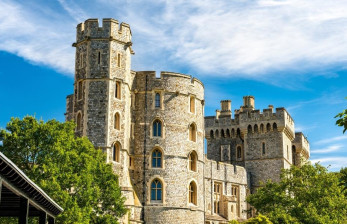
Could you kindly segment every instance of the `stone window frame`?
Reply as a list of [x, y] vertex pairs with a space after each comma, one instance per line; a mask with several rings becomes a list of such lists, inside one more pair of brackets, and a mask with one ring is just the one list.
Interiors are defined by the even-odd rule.
[[[150, 129], [150, 137], [151, 139], [156, 138], [163, 138], [164, 140], [165, 136], [165, 125], [166, 127], [164, 120], [158, 117], [155, 117], [150, 124], [151, 124]], [[153, 133], [153, 128], [154, 122], [157, 120], [161, 122], [161, 136], [154, 136]]]
[[236, 209], [235, 213], [237, 217], [240, 217], [241, 215], [241, 207], [240, 209], [241, 203], [240, 205], [241, 190], [240, 185], [234, 184], [232, 184], [231, 187], [231, 196], [235, 196], [235, 197], [237, 200], [236, 205]]
[[[121, 160], [120, 156], [121, 158], [121, 153], [122, 147], [120, 142], [119, 141], [115, 141], [112, 145], [112, 162], [118, 164], [119, 164]], [[117, 148], [114, 147], [118, 146], [117, 147]]]
[[[150, 153], [149, 156], [149, 168], [154, 169], [163, 169], [165, 168], [164, 157], [164, 152], [162, 148], [158, 146], [156, 146], [152, 148], [149, 153]], [[153, 153], [155, 150], [159, 150], [161, 153], [161, 167], [153, 167], [152, 164], [152, 157]]]
[[79, 101], [83, 100], [83, 94], [84, 96], [83, 91], [83, 80], [79, 80], [79, 82], [78, 80], [76, 85], [77, 95], [77, 101]]
[[[188, 110], [190, 114], [196, 114], [196, 96], [191, 94], [190, 96], [189, 94], [188, 101]], [[193, 105], [192, 103], [193, 100]]]
[[122, 100], [122, 81], [118, 79], [115, 79], [114, 82], [114, 99], [118, 100]]
[[[194, 172], [194, 173], [198, 172], [198, 155], [196, 151], [197, 150], [191, 150], [188, 155], [187, 158], [188, 159], [187, 170], [190, 172]], [[194, 156], [195, 156], [194, 160], [191, 159], [192, 154]]]
[[[216, 214], [221, 214], [221, 206], [220, 206], [222, 201], [223, 191], [223, 182], [217, 181], [213, 181], [213, 187], [212, 191], [214, 196], [213, 199], [214, 197], [213, 204], [213, 213]], [[217, 208], [215, 206], [215, 202], [217, 202], [219, 207], [217, 212], [215, 209]], [[219, 197], [218, 203], [215, 199], [216, 199], [215, 195], [219, 195], [220, 199]], [[215, 187], [218, 186], [219, 186], [219, 187], [218, 191], [215, 191]]]
[[266, 142], [264, 141], [262, 141], [261, 148], [261, 155], [264, 156], [266, 155]]
[[188, 129], [188, 140], [191, 142], [197, 142], [197, 126], [195, 122], [193, 122], [189, 124]]
[[[121, 115], [119, 111], [117, 111], [114, 113], [113, 120], [114, 118], [113, 122], [114, 126], [114, 130], [119, 131], [121, 130]], [[116, 121], [116, 117], [118, 114], [118, 122]]]
[[[79, 67], [80, 69], [84, 67], [84, 54], [86, 53], [82, 52], [80, 52], [79, 57]], [[79, 50], [81, 51], [81, 49]]]
[[82, 131], [83, 124], [82, 119], [82, 112], [80, 111], [78, 111], [76, 117], [76, 131]]
[[[157, 175], [155, 175], [151, 177], [147, 183], [147, 200], [147, 204], [154, 204], [165, 205], [166, 203], [166, 188], [167, 186], [164, 180], [161, 176]], [[155, 180], [157, 179], [161, 182], [162, 186], [162, 199], [161, 201], [151, 200], [151, 185], [154, 180]]]
[[[244, 159], [244, 150], [242, 146], [243, 145], [237, 144], [236, 147], [236, 156], [235, 154], [236, 158], [236, 161], [243, 161]], [[238, 150], [239, 146], [241, 149], [241, 157], [238, 157]]]
[[123, 54], [121, 52], [117, 51], [116, 56], [116, 67], [118, 68], [122, 68], [123, 67], [122, 64], [122, 60]]
[[[153, 90], [152, 99], [153, 103], [152, 105], [152, 109], [155, 110], [164, 110], [164, 91], [160, 89], [155, 89]], [[158, 107], [156, 107], [156, 94], [159, 94], [160, 96], [160, 106]]]
[[[198, 190], [199, 190], [196, 179], [192, 178], [188, 181], [187, 190], [188, 188], [187, 201], [188, 206], [193, 207], [197, 207], [199, 203], [198, 202]], [[191, 193], [190, 187], [191, 183], [194, 183], [195, 187], [195, 194], [191, 197]], [[191, 203], [191, 199], [192, 198], [192, 201]]]

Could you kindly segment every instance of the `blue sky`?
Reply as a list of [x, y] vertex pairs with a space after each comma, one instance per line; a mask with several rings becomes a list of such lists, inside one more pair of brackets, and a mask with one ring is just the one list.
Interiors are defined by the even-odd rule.
[[54, 118], [63, 121], [65, 109], [65, 96], [73, 92], [74, 48], [70, 46], [75, 40], [75, 28], [77, 24], [89, 18], [113, 18], [131, 25], [133, 37], [133, 48], [136, 54], [132, 57], [132, 70], [174, 71], [193, 75], [204, 82], [206, 99], [206, 115], [214, 115], [220, 100], [231, 99], [233, 110], [238, 108], [242, 103], [242, 95], [254, 95], [256, 107], [261, 110], [271, 104], [277, 107], [286, 107], [294, 119], [296, 130], [304, 132], [311, 144], [311, 160], [315, 162], [319, 161], [326, 166], [330, 165], [330, 170], [338, 170], [343, 166], [347, 166], [347, 135], [342, 135], [342, 128], [336, 126], [334, 116], [347, 107], [347, 59], [347, 2], [338, 0], [276, 0], [226, 0], [216, 1], [202, 0], [198, 1], [126, 0], [35, 0], [17, 1], [1, 0], [0, 5], [0, 128], [4, 128], [11, 117], [22, 117], [26, 115], [34, 115], [45, 120]]

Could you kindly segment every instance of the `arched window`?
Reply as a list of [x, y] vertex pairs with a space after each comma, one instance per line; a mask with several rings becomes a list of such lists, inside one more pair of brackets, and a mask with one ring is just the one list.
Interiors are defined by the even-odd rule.
[[210, 132], [210, 138], [213, 139], [214, 137], [214, 133], [212, 129]]
[[76, 121], [77, 125], [77, 130], [81, 130], [82, 126], [82, 117], [81, 113], [78, 113], [77, 118], [77, 123]]
[[163, 194], [162, 183], [159, 179], [156, 179], [152, 181], [151, 186], [151, 201], [154, 201], [161, 202], [163, 197], [162, 198]]
[[273, 123], [273, 131], [277, 131], [277, 124], [275, 123]]
[[115, 143], [113, 147], [113, 161], [118, 162], [120, 161], [120, 145], [117, 143]]
[[155, 106], [156, 108], [160, 108], [161, 106], [161, 100], [160, 93], [156, 93], [155, 96]]
[[217, 130], [216, 129], [215, 134], [216, 138], [220, 137], [219, 136], [219, 131]]
[[262, 146], [262, 154], [264, 155], [266, 153], [265, 144], [263, 141]]
[[188, 158], [189, 162], [189, 170], [193, 171], [197, 171], [197, 155], [195, 151], [193, 151], [189, 154]]
[[260, 132], [263, 133], [264, 131], [264, 125], [262, 123], [260, 126]]
[[235, 132], [234, 127], [231, 132], [231, 136], [234, 137], [235, 136]]
[[152, 167], [155, 168], [161, 168], [162, 166], [162, 154], [160, 150], [159, 149], [155, 149], [152, 153]]
[[226, 131], [226, 137], [230, 138], [230, 130], [228, 128]]
[[254, 126], [254, 132], [257, 133], [258, 133], [258, 125], [256, 123]]
[[240, 137], [241, 135], [240, 129], [238, 127], [237, 132], [237, 137]]
[[237, 159], [242, 159], [242, 150], [241, 146], [238, 146], [237, 149]]
[[192, 181], [189, 186], [189, 203], [196, 205], [197, 205], [197, 187], [194, 181]]
[[225, 138], [224, 128], [223, 130], [222, 128], [221, 133], [221, 137]]
[[267, 132], [270, 132], [271, 130], [271, 125], [268, 123], [266, 127]]
[[121, 99], [121, 85], [120, 81], [116, 81], [115, 88], [115, 96], [117, 99]]
[[191, 113], [195, 113], [195, 98], [196, 97], [192, 96], [190, 98], [190, 111]]
[[162, 135], [162, 124], [160, 120], [155, 120], [153, 123], [153, 136], [156, 137], [161, 137]]
[[114, 129], [120, 130], [120, 117], [119, 113], [116, 113], [114, 116]]
[[195, 142], [196, 142], [196, 126], [193, 122], [189, 127], [189, 140]]
[[248, 133], [252, 133], [252, 126], [250, 125], [248, 125]]
[[296, 165], [296, 148], [294, 144], [292, 147], [292, 164], [295, 165]]

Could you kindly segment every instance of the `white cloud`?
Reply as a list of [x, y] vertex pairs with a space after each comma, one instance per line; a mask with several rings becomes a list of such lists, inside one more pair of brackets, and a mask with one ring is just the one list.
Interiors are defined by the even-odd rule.
[[[49, 1], [43, 1], [35, 7], [24, 6], [19, 2], [3, 0], [0, 4], [0, 49], [19, 55], [33, 62], [48, 65], [60, 71], [73, 73], [74, 55], [71, 46], [75, 36], [75, 26], [88, 16], [99, 18], [104, 17], [113, 17], [131, 24], [134, 37], [134, 49], [136, 53], [133, 66], [137, 70], [169, 70], [184, 66], [186, 70], [208, 76], [239, 76], [257, 79], [269, 78], [265, 74], [278, 72], [279, 76], [286, 76], [285, 71], [305, 73], [306, 69], [318, 71], [324, 66], [343, 65], [347, 59], [347, 13], [347, 2], [335, 0], [328, 1], [322, 0], [288, 0], [276, 1], [272, 0], [200, 1], [167, 1], [121, 0], [117, 1], [103, 0], [88, 1], [58, 0], [60, 8], [57, 13]], [[38, 6], [51, 13], [38, 13]], [[311, 75], [323, 75], [319, 72]]]
[[315, 144], [319, 145], [322, 144], [327, 144], [335, 142], [333, 143], [335, 143], [342, 140], [346, 140], [347, 139], [347, 135], [345, 135], [341, 136], [333, 137], [329, 138], [320, 140], [315, 142]]
[[325, 148], [319, 149], [317, 149], [311, 150], [312, 155], [313, 154], [322, 154], [326, 153], [335, 152], [339, 150], [345, 146], [341, 144], [337, 144], [335, 145], [331, 145]]

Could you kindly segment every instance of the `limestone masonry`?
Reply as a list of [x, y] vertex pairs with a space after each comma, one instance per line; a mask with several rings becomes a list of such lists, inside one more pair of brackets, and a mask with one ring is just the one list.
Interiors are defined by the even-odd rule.
[[[113, 19], [103, 19], [101, 27], [96, 19], [89, 19], [77, 26], [77, 34], [76, 41], [73, 45], [76, 49], [74, 94], [67, 96], [67, 105], [66, 120], [73, 120], [77, 123], [76, 134], [80, 136], [87, 136], [96, 148], [101, 148], [107, 155], [107, 162], [111, 163], [115, 173], [119, 175], [120, 185], [130, 212], [119, 221], [123, 223], [149, 223], [176, 224], [226, 223], [230, 220], [240, 220], [247, 219], [249, 206], [245, 201], [246, 196], [260, 186], [260, 182], [268, 179], [279, 180], [281, 168], [288, 168], [292, 165], [300, 166], [309, 156], [310, 150], [308, 141], [302, 133], [295, 133], [294, 122], [288, 112], [283, 108], [274, 109], [272, 105], [262, 111], [255, 109], [253, 96], [245, 96], [243, 105], [232, 114], [230, 100], [221, 100], [221, 109], [216, 111], [216, 116], [204, 117], [204, 86], [198, 79], [182, 74], [170, 72], [161, 72], [159, 79], [153, 71], [131, 71], [131, 57], [134, 53], [131, 40], [131, 31], [129, 25]], [[207, 141], [207, 154], [204, 153], [204, 137]]]

